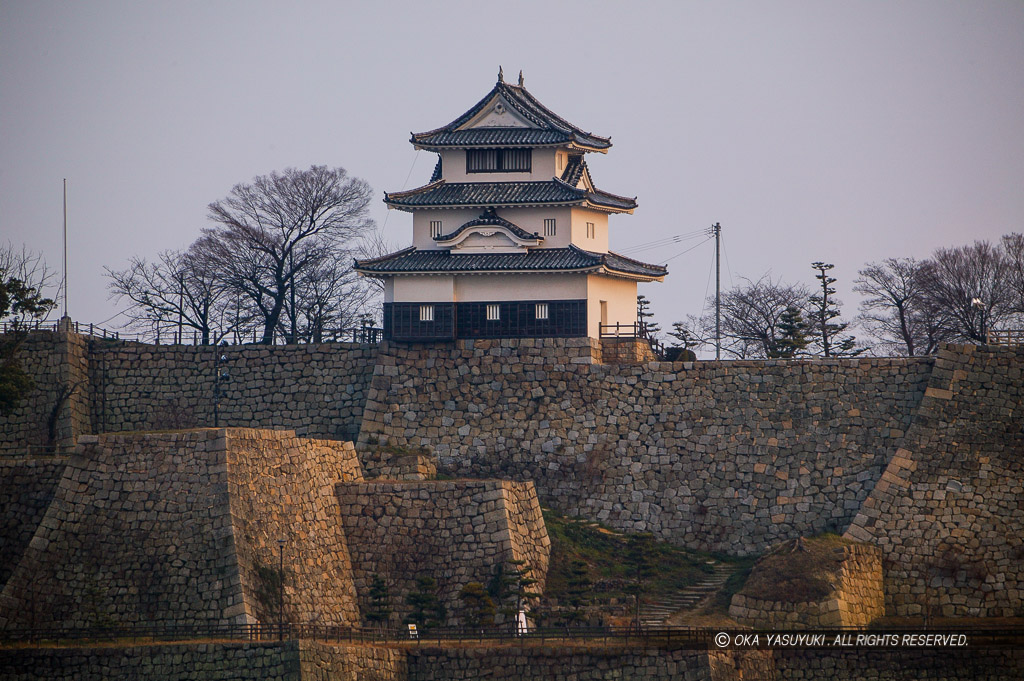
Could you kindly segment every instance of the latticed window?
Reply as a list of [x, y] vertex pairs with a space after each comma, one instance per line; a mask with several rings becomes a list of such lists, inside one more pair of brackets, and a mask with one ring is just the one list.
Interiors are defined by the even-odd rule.
[[595, 238], [595, 224], [591, 222], [586, 222], [586, 228], [587, 238], [591, 239]]
[[420, 321], [434, 321], [434, 305], [420, 305], [419, 310], [419, 317]]
[[441, 236], [442, 232], [442, 221], [430, 221], [430, 237], [435, 238]]
[[495, 321], [500, 320], [500, 308], [499, 304], [488, 304], [486, 310], [486, 319], [489, 321]]
[[542, 320], [548, 319], [549, 315], [548, 304], [546, 303], [537, 303], [535, 306], [535, 319]]
[[556, 236], [556, 219], [550, 218], [552, 219], [544, 219], [544, 236]]
[[467, 167], [467, 173], [492, 172], [527, 172], [531, 171], [532, 155], [532, 149], [471, 149], [466, 151]]

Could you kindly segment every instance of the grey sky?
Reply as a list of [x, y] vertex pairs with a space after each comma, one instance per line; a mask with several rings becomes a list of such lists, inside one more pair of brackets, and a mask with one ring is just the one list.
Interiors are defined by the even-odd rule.
[[[813, 284], [812, 260], [833, 261], [847, 318], [857, 311], [850, 283], [865, 262], [896, 256], [926, 257], [933, 249], [1024, 230], [1024, 2], [999, 2], [477, 2], [269, 2], [63, 3], [4, 0], [0, 5], [0, 238], [41, 251], [53, 268], [61, 261], [61, 178], [69, 178], [70, 314], [80, 321], [104, 322], [118, 311], [107, 295], [103, 267], [124, 268], [129, 257], [187, 247], [206, 223], [206, 204], [225, 196], [234, 184], [289, 166], [341, 165], [382, 193], [425, 183], [434, 155], [412, 150], [407, 134], [443, 125], [473, 104], [492, 87], [500, 63], [511, 80], [523, 69], [528, 89], [553, 110], [587, 130], [614, 138], [611, 152], [588, 160], [599, 188], [639, 198], [636, 214], [611, 217], [613, 250], [722, 223], [725, 237], [724, 285], [765, 274]], [[671, 261], [667, 282], [642, 286], [663, 326], [702, 309], [713, 249], [706, 244]], [[411, 240], [411, 216], [391, 211], [384, 236], [402, 246]], [[695, 242], [631, 255], [661, 263]], [[373, 210], [380, 226], [388, 212], [379, 200]]]

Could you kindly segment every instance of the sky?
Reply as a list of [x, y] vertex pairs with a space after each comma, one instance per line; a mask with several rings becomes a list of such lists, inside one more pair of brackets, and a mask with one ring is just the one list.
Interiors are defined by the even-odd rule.
[[890, 257], [927, 257], [935, 250], [1024, 230], [1024, 1], [1000, 1], [605, 2], [266, 2], [50, 2], [46, 0], [0, 0], [0, 241], [40, 252], [54, 270], [62, 261], [62, 180], [67, 178], [69, 316], [118, 329], [123, 305], [109, 299], [104, 268], [123, 269], [133, 255], [151, 259], [166, 249], [185, 249], [208, 223], [206, 207], [243, 181], [289, 167], [342, 166], [374, 187], [373, 215], [387, 240], [401, 247], [411, 242], [411, 214], [385, 209], [382, 194], [427, 183], [435, 157], [408, 144], [409, 133], [442, 126], [476, 103], [495, 83], [499, 64], [511, 82], [523, 71], [527, 88], [548, 107], [585, 130], [613, 139], [611, 152], [587, 157], [594, 181], [603, 190], [639, 198], [635, 214], [611, 216], [611, 248], [670, 268], [665, 282], [641, 285], [662, 327], [701, 311], [714, 287], [712, 242], [684, 241], [637, 252], [634, 247], [722, 224], [722, 288], [763, 276], [814, 285], [813, 260], [831, 262], [845, 319], [856, 315], [859, 296], [850, 289], [860, 267]]

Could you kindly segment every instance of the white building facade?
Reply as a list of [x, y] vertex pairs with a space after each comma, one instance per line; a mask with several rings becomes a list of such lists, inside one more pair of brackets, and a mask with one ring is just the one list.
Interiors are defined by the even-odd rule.
[[411, 136], [412, 145], [439, 155], [430, 183], [412, 190], [384, 195], [388, 207], [413, 213], [413, 245], [380, 258], [357, 261], [355, 267], [360, 274], [385, 281], [384, 336], [389, 340], [416, 341], [514, 337], [600, 337], [606, 325], [635, 325], [638, 282], [663, 281], [667, 268], [633, 260], [609, 251], [609, 215], [634, 212], [636, 200], [596, 189], [584, 159], [587, 153], [607, 153], [611, 140], [578, 129], [546, 108], [524, 88], [521, 73], [518, 86], [505, 83], [500, 73], [495, 87], [472, 108], [444, 127]]

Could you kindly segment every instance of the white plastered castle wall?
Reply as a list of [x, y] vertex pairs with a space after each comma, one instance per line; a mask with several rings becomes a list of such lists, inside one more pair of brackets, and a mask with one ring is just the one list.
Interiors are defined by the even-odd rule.
[[579, 300], [587, 297], [587, 276], [582, 274], [546, 274], [539, 273], [526, 276], [513, 274], [501, 275], [476, 275], [458, 276], [455, 280], [455, 299], [459, 302], [473, 302]]
[[636, 322], [637, 282], [630, 280], [590, 274], [587, 278], [588, 322], [587, 335], [593, 338], [600, 338], [599, 327], [602, 319], [601, 302], [605, 302], [608, 324], [620, 323], [630, 325]]
[[550, 181], [553, 177], [560, 175], [560, 171], [556, 171], [556, 148], [533, 148], [530, 172], [487, 172], [467, 173], [466, 149], [447, 149], [440, 152], [442, 160], [442, 174], [446, 182], [507, 182]]

